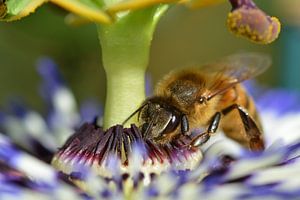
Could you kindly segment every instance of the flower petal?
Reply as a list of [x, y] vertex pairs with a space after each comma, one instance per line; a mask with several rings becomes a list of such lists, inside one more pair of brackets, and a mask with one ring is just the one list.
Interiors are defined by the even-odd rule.
[[54, 132], [57, 137], [57, 142], [61, 145], [72, 132], [73, 128], [79, 121], [79, 116], [77, 112], [77, 104], [75, 98], [69, 88], [65, 84], [61, 75], [58, 71], [55, 63], [50, 59], [44, 58], [39, 60], [38, 65], [38, 70], [43, 79], [43, 83], [41, 89], [42, 95], [45, 99], [49, 105], [50, 113], [48, 117], [48, 125]]
[[38, 7], [44, 3], [48, 2], [48, 0], [7, 0], [5, 1], [0, 3], [0, 21], [11, 21], [18, 20], [34, 12], [36, 9]]
[[125, 0], [107, 7], [107, 12], [110, 13], [116, 13], [122, 11], [133, 10], [140, 9], [151, 6], [157, 4], [168, 3], [177, 2], [178, 0], [142, 0]]
[[108, 24], [111, 23], [111, 19], [108, 14], [105, 13], [102, 9], [102, 5], [92, 0], [49, 0], [52, 2], [62, 7], [71, 12], [88, 19], [95, 22]]

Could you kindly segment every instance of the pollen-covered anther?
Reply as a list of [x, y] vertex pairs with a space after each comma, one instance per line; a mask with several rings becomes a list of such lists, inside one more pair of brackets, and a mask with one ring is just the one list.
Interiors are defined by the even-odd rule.
[[237, 35], [251, 40], [251, 41], [263, 44], [267, 44], [273, 42], [278, 36], [280, 32], [280, 24], [279, 20], [275, 17], [271, 17], [261, 10], [250, 0], [230, 0], [232, 7], [232, 11], [228, 15], [227, 21], [227, 25], [230, 31]]
[[116, 125], [105, 131], [101, 128], [93, 124], [86, 123], [73, 134], [54, 156], [52, 163], [57, 169], [67, 174], [69, 174], [83, 167], [89, 167], [99, 175], [103, 177], [111, 178], [117, 169], [111, 169], [110, 164], [111, 156], [118, 157], [120, 165], [117, 170], [121, 173], [130, 173], [131, 157], [133, 150], [136, 145], [142, 147], [141, 158], [142, 158], [139, 171], [146, 175], [153, 173], [157, 174], [170, 168], [174, 169], [183, 170], [192, 169], [197, 166], [202, 158], [201, 150], [189, 147], [188, 142], [183, 139], [181, 141], [171, 142], [163, 145], [159, 145], [152, 141], [143, 138], [141, 133], [137, 127], [133, 125], [129, 128], [124, 128], [120, 125]]

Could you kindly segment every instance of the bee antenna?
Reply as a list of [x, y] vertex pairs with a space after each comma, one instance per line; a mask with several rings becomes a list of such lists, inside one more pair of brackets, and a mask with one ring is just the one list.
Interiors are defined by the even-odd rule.
[[148, 103], [145, 103], [142, 105], [136, 110], [127, 118], [123, 121], [122, 125], [123, 125], [129, 121], [129, 119], [131, 119], [136, 113], [140, 112], [140, 110], [144, 108]]

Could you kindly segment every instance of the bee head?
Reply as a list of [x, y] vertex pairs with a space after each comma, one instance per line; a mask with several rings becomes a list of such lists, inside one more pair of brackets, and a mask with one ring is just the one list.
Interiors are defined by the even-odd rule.
[[139, 114], [139, 119], [141, 123], [141, 128], [143, 136], [148, 139], [153, 140], [160, 143], [161, 142], [166, 141], [173, 137], [176, 133], [181, 121], [181, 117], [182, 115], [180, 111], [169, 103], [168, 100], [162, 98], [156, 97], [147, 100], [144, 107], [141, 110]]

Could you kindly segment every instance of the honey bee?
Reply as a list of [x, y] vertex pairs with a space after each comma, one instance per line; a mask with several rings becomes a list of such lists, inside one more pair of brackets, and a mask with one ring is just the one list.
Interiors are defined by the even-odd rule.
[[[226, 136], [236, 141], [247, 148], [255, 151], [264, 149], [264, 142], [260, 120], [253, 100], [246, 91], [241, 82], [254, 77], [265, 71], [271, 64], [271, 60], [268, 56], [256, 53], [243, 53], [229, 56], [212, 63], [196, 68], [177, 70], [168, 74], [157, 84], [153, 96], [146, 99], [142, 104], [124, 123], [137, 113], [143, 137], [162, 145], [179, 138], [183, 135], [190, 136], [191, 141], [189, 145], [192, 147], [198, 147], [204, 143], [220, 128]], [[191, 136], [191, 130], [195, 130], [201, 126], [205, 130], [196, 136]]]

